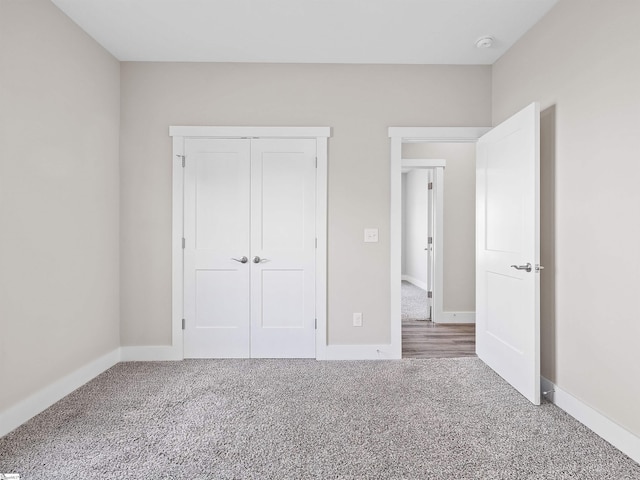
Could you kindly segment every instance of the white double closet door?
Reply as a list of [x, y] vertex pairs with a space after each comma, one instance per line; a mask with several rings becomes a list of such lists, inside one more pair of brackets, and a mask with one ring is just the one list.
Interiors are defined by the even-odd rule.
[[185, 139], [184, 211], [184, 317], [184, 357], [191, 358], [315, 358], [316, 139]]

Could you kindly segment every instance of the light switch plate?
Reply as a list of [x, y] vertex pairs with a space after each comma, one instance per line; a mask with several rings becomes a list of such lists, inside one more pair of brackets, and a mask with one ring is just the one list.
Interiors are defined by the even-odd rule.
[[353, 313], [353, 326], [356, 327], [362, 327], [362, 324], [363, 316], [361, 312], [356, 312], [358, 313]]
[[374, 242], [378, 242], [378, 229], [376, 228], [368, 228], [364, 229], [364, 242], [372, 243]]

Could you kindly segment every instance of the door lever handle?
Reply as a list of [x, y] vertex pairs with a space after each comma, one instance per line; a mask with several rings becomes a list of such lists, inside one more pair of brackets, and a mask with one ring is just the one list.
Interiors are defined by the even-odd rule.
[[519, 270], [524, 270], [528, 272], [530, 272], [532, 271], [532, 267], [531, 263], [527, 263], [526, 265], [511, 265], [511, 267], [516, 269]]
[[230, 258], [233, 260], [243, 264], [248, 262], [248, 258], [245, 256], [244, 256], [239, 259], [235, 258]]
[[253, 263], [257, 263], [256, 264], [261, 262], [261, 258], [259, 256], [255, 256], [253, 259]]

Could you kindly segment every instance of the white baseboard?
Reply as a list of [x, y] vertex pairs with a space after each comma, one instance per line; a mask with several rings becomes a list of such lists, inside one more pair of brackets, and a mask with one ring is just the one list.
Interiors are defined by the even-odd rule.
[[128, 346], [124, 347], [121, 347], [121, 362], [138, 361], [170, 361], [183, 360], [183, 355], [181, 349], [177, 347], [167, 346]]
[[65, 376], [28, 397], [17, 404], [0, 413], [0, 437], [5, 435], [51, 406], [58, 401], [116, 364], [120, 361], [120, 349], [118, 348]]
[[445, 311], [435, 315], [435, 323], [449, 324], [453, 323], [464, 324], [476, 324], [476, 312], [453, 312]]
[[80, 368], [28, 397], [17, 404], [0, 413], [0, 437], [5, 435], [29, 420], [69, 394], [93, 379], [108, 369], [122, 361], [154, 361], [183, 360], [181, 349], [169, 346], [144, 346], [142, 347], [124, 347], [118, 348]]
[[580, 400], [555, 385], [546, 378], [541, 377], [541, 392], [552, 392], [545, 396], [545, 398], [586, 426], [612, 445], [631, 458], [636, 462], [640, 463], [640, 437], [630, 432], [596, 410], [584, 403]]
[[401, 275], [401, 280], [406, 281], [426, 291], [427, 290], [427, 286], [426, 282], [421, 281], [409, 275]]
[[325, 354], [323, 360], [379, 360], [400, 359], [402, 356], [394, 355], [391, 344], [386, 344], [382, 345], [328, 345], [325, 349]]

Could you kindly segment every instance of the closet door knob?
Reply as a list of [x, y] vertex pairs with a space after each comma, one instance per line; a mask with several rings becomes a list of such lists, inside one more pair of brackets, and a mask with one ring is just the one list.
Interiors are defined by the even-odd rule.
[[253, 263], [257, 263], [256, 264], [261, 262], [261, 258], [259, 256], [255, 256], [253, 259]]
[[248, 262], [248, 258], [245, 256], [244, 256], [239, 259], [235, 258], [230, 258], [233, 260], [243, 264]]

